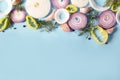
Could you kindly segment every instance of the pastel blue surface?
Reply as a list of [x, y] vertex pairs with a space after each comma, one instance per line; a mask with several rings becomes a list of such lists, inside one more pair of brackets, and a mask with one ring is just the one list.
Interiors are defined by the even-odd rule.
[[[0, 80], [120, 80], [120, 26], [117, 25], [117, 30], [114, 34], [110, 41], [107, 45], [100, 45], [96, 43], [92, 38], [92, 40], [88, 40], [87, 41], [86, 36], [78, 37], [77, 33], [67, 33], [63, 32], [60, 28], [50, 33], [31, 30], [32, 29], [21, 27], [26, 23], [21, 23], [23, 24], [15, 24], [16, 30], [12, 29], [9, 29], [3, 33], [0, 33]], [[103, 1], [99, 0], [98, 0], [102, 5]]]

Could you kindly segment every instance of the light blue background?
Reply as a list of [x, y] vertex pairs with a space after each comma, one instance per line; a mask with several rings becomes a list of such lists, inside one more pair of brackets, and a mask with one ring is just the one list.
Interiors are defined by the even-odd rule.
[[24, 28], [21, 26], [25, 24], [15, 24], [16, 30], [12, 29], [8, 29], [5, 33], [0, 32], [0, 80], [120, 80], [120, 26], [116, 26], [118, 30], [114, 33], [113, 37], [109, 43], [110, 44], [104, 45], [100, 45], [96, 43], [93, 39], [89, 41], [89, 40], [86, 39], [86, 36], [79, 37], [78, 38], [77, 33], [67, 33], [63, 32], [60, 28], [50, 33], [35, 31], [28, 28]]

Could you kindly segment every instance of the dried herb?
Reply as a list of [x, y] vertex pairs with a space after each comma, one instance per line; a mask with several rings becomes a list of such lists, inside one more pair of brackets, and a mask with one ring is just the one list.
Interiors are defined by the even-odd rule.
[[14, 22], [11, 20], [10, 15], [12, 13], [9, 13], [7, 17], [8, 17], [9, 21], [9, 27], [7, 28], [12, 28], [14, 26]]
[[15, 9], [20, 10], [24, 10], [25, 12], [25, 9], [23, 5], [24, 1], [23, 0], [18, 4], [13, 6], [15, 6]]
[[59, 24], [55, 23], [52, 21], [41, 20], [37, 20], [37, 22], [39, 25], [39, 29], [41, 29], [41, 32], [44, 31], [50, 32], [56, 29], [57, 27], [58, 29]]
[[87, 33], [89, 34], [91, 30], [96, 24], [96, 23], [98, 16], [98, 12], [92, 9], [89, 13], [86, 14], [89, 20], [88, 19], [88, 23], [86, 27], [87, 28], [85, 28], [81, 30], [80, 31], [79, 37], [80, 36], [84, 34]]
[[111, 6], [111, 5], [116, 3], [119, 2], [120, 2], [120, 0], [106, 0], [104, 7], [105, 6]]
[[9, 28], [15, 27], [14, 26], [14, 24], [10, 18], [9, 16]]

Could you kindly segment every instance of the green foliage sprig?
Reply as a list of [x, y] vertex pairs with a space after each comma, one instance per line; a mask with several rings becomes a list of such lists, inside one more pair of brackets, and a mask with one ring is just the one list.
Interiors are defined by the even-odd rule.
[[120, 2], [120, 0], [106, 0], [104, 7], [105, 6], [110, 6], [115, 3]]
[[89, 13], [86, 14], [89, 20], [88, 19], [88, 23], [86, 27], [87, 28], [85, 28], [81, 30], [80, 31], [79, 37], [80, 36], [86, 33], [90, 33], [91, 29], [97, 24], [95, 24], [98, 18], [98, 12], [97, 11], [92, 9]]

